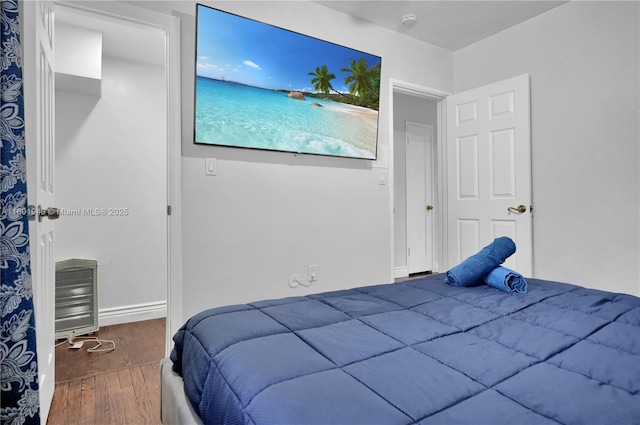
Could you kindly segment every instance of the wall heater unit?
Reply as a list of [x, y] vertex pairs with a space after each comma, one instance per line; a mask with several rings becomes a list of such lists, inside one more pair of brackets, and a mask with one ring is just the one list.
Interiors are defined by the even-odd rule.
[[55, 338], [60, 339], [92, 333], [98, 330], [98, 298], [97, 275], [97, 261], [84, 259], [71, 259], [56, 262], [55, 293]]

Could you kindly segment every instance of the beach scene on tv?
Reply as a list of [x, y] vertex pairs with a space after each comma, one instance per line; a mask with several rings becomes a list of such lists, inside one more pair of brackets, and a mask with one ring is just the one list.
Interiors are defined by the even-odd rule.
[[195, 143], [368, 159], [376, 159], [381, 61], [380, 57], [276, 27], [204, 6], [197, 5], [197, 24], [195, 98]]

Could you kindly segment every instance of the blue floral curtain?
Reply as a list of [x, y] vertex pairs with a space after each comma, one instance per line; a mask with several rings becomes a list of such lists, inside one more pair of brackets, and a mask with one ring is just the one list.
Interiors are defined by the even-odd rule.
[[0, 299], [0, 331], [1, 395], [0, 419], [2, 425], [40, 424], [40, 417], [36, 347], [36, 332], [34, 318], [29, 247], [27, 205], [24, 111], [22, 71], [22, 57], [19, 19], [18, 0], [1, 0], [1, 28], [0, 86], [1, 92], [0, 123], [1, 138], [0, 189], [1, 196], [0, 227], [0, 272], [1, 276]]

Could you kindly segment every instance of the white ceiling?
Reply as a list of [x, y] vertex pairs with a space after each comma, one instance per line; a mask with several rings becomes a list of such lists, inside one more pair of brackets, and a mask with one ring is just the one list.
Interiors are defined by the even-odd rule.
[[[462, 48], [511, 27], [568, 2], [547, 0], [530, 1], [526, 0], [473, 1], [453, 0], [440, 1], [430, 0], [396, 1], [388, 0], [313, 0], [317, 3], [355, 18], [363, 20], [452, 51]], [[402, 16], [409, 13], [417, 15], [418, 22], [410, 28], [404, 27], [401, 23]]]

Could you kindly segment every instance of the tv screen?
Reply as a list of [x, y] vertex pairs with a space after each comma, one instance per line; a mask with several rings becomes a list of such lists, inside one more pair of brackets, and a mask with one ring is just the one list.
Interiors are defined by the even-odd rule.
[[205, 6], [196, 4], [196, 32], [195, 118], [194, 131], [196, 144], [236, 147], [376, 160], [381, 61], [380, 57]]

